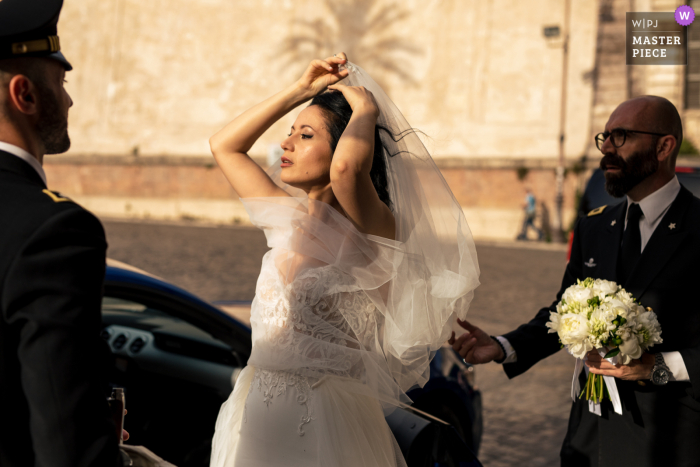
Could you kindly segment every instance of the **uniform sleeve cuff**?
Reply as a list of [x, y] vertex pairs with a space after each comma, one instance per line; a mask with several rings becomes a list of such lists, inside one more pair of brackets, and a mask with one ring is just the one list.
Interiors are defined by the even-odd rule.
[[669, 368], [671, 375], [668, 381], [689, 382], [690, 378], [684, 361], [680, 353], [676, 351], [674, 352], [662, 352], [661, 354], [667, 367]]
[[505, 352], [506, 356], [504, 361], [498, 363], [508, 364], [506, 363], [515, 363], [517, 360], [517, 355], [514, 349], [508, 340], [508, 339], [502, 336], [497, 336], [495, 337], [503, 348]]

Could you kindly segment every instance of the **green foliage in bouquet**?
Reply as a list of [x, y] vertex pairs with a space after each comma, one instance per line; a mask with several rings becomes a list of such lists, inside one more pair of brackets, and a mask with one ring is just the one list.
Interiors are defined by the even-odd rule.
[[[576, 358], [585, 359], [588, 352], [594, 349], [604, 352], [604, 358], [613, 359], [613, 363], [629, 364], [633, 359], [638, 359], [649, 347], [662, 342], [661, 331], [656, 315], [650, 308], [644, 309], [631, 294], [614, 282], [589, 277], [566, 289], [557, 307], [557, 312], [550, 312], [550, 320], [547, 324], [550, 333], [557, 332], [561, 345]], [[609, 396], [602, 376], [590, 373], [586, 387], [581, 393], [581, 398], [585, 393], [586, 399], [600, 402], [605, 395]]]

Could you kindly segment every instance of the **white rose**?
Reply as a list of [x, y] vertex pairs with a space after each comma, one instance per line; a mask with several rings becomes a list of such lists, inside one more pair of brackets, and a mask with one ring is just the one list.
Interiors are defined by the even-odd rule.
[[635, 330], [635, 324], [628, 321], [624, 326], [620, 326], [616, 332], [618, 337], [624, 340], [628, 340], [632, 338], [637, 334]]
[[581, 287], [577, 285], [572, 285], [565, 290], [562, 296], [562, 300], [566, 300], [568, 302], [572, 295], [576, 289], [580, 288]]
[[609, 300], [604, 303], [604, 307], [610, 311], [615, 317], [619, 315], [628, 320], [630, 313], [630, 308], [622, 301], [616, 298], [614, 298]]
[[614, 320], [617, 316], [617, 308], [622, 306], [621, 302], [607, 301], [602, 303], [599, 307], [600, 313], [605, 315], [606, 319], [610, 319], [610, 321]]
[[561, 315], [557, 313], [553, 312], [550, 312], [550, 320], [546, 323], [546, 327], [548, 327], [549, 328], [548, 333], [553, 333], [558, 332], [560, 325], [560, 319]]
[[577, 315], [570, 312], [559, 318], [559, 338], [564, 345], [577, 344], [587, 339], [590, 329], [586, 317], [582, 315]]
[[627, 306], [630, 307], [634, 304], [634, 300], [631, 294], [629, 294], [626, 290], [622, 289], [616, 293], [616, 298], [621, 301]]
[[629, 364], [631, 360], [640, 358], [643, 352], [638, 340], [635, 335], [630, 335], [628, 339], [624, 339], [621, 345], [619, 346], [620, 350], [620, 359], [622, 364]]
[[639, 316], [647, 312], [644, 308], [643, 306], [636, 304], [630, 308], [634, 311], [635, 315]]
[[587, 301], [595, 296], [595, 295], [592, 289], [587, 288], [579, 286], [570, 286], [565, 292], [562, 297], [568, 303], [577, 302], [583, 305], [587, 305]]
[[584, 359], [586, 357], [587, 353], [591, 351], [594, 347], [588, 339], [584, 339], [586, 340], [580, 342], [571, 344], [567, 346], [567, 349], [572, 356], [576, 358]]
[[593, 285], [593, 289], [596, 295], [601, 296], [611, 295], [616, 293], [618, 289], [618, 285], [614, 282], [600, 279], [596, 279]]
[[592, 312], [589, 322], [592, 337], [594, 336], [605, 339], [608, 336], [609, 332], [615, 330], [616, 326], [612, 321], [618, 316], [613, 310], [606, 307], [601, 307]]
[[640, 339], [638, 339], [641, 346], [645, 349], [656, 344], [664, 342], [661, 336], [661, 328], [656, 315], [653, 311], [643, 311], [639, 313], [636, 321], [637, 323], [637, 327], [641, 328], [637, 333]]

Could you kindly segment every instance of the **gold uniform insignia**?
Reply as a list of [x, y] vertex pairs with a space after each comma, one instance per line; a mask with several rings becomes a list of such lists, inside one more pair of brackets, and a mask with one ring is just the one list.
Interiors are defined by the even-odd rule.
[[68, 198], [60, 196], [54, 193], [47, 189], [44, 189], [42, 192], [48, 195], [53, 201], [57, 203], [62, 202], [72, 202], [72, 200]]
[[591, 217], [600, 214], [604, 211], [607, 206], [608, 205], [604, 205], [604, 206], [599, 207], [590, 211], [587, 215], [589, 217]]

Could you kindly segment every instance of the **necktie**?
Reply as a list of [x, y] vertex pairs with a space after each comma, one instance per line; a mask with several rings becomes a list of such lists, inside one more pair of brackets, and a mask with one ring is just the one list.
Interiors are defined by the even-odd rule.
[[618, 261], [617, 274], [618, 284], [624, 285], [635, 267], [641, 255], [641, 237], [639, 223], [640, 219], [643, 214], [639, 204], [634, 203], [629, 206], [627, 217], [627, 225], [624, 232], [622, 244]]

